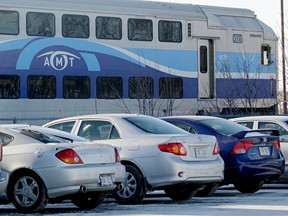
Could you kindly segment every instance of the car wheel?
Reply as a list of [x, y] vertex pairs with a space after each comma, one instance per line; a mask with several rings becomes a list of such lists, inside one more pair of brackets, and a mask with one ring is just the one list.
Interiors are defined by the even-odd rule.
[[127, 165], [126, 168], [126, 176], [125, 181], [122, 186], [124, 186], [123, 187], [114, 193], [114, 197], [119, 204], [133, 204], [140, 203], [143, 199], [145, 196], [145, 190], [142, 176], [133, 166]]
[[250, 182], [238, 183], [234, 183], [235, 188], [240, 192], [243, 193], [254, 193], [261, 189], [263, 184], [262, 180], [261, 182]]
[[106, 194], [105, 192], [96, 192], [94, 193], [88, 193], [80, 194], [76, 194], [71, 200], [75, 205], [82, 209], [93, 209], [95, 208], [103, 202], [105, 198]]
[[198, 197], [206, 197], [213, 196], [214, 192], [215, 193], [219, 186], [219, 184], [208, 184], [204, 185], [204, 187], [198, 190], [195, 196]]
[[164, 189], [165, 192], [167, 196], [173, 200], [178, 201], [188, 200], [189, 199], [196, 195], [197, 192], [199, 188], [199, 186], [194, 186], [188, 185], [186, 186], [179, 186], [171, 187]]
[[43, 181], [34, 173], [28, 173], [22, 172], [20, 173], [19, 173], [11, 179], [10, 186], [8, 190], [9, 197], [15, 208], [21, 211], [22, 212], [36, 212], [40, 211], [45, 208], [48, 202], [48, 196], [47, 198], [46, 188]]

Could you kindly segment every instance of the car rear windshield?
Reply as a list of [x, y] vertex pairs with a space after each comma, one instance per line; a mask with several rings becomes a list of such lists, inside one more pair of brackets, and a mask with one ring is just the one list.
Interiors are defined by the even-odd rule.
[[242, 131], [245, 131], [252, 130], [248, 128], [239, 124], [232, 122], [228, 120], [222, 119], [207, 119], [198, 121], [205, 125], [222, 134], [227, 135], [232, 135]]
[[158, 119], [154, 117], [144, 116], [137, 116], [133, 117], [129, 117], [123, 118], [133, 125], [145, 132], [146, 132], [154, 134], [189, 134], [189, 133], [181, 129], [180, 128], [169, 123], [164, 121], [165, 120]]
[[[63, 138], [58, 137], [53, 135], [42, 133], [38, 131], [26, 129], [21, 129], [21, 133], [27, 136], [37, 140], [43, 143], [53, 143], [68, 142], [68, 140]], [[71, 141], [70, 139], [69, 141]]]

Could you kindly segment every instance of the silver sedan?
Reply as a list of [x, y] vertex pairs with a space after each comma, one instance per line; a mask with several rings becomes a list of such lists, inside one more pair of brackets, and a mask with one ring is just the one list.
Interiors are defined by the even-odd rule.
[[13, 203], [16, 208], [22, 212], [35, 212], [40, 211], [45, 207], [48, 202], [57, 202], [66, 199], [71, 199], [74, 204], [79, 207], [85, 209], [89, 209], [94, 208], [103, 202], [106, 193], [110, 193], [119, 185], [124, 182], [125, 176], [125, 167], [121, 165], [118, 150], [110, 145], [92, 143], [82, 138], [63, 132], [38, 126], [24, 125], [0, 125], [0, 139], [3, 144], [3, 150], [2, 169], [9, 172], [9, 182], [6, 191], [7, 200]]
[[6, 171], [2, 170], [2, 166], [3, 150], [3, 146], [0, 142], [0, 194], [5, 192], [8, 182], [8, 178], [9, 178], [8, 172], [4, 172]]
[[121, 162], [126, 166], [126, 180], [122, 188], [114, 194], [115, 199], [120, 203], [124, 204], [139, 203], [145, 197], [147, 190], [164, 190], [169, 197], [174, 200], [185, 200], [190, 198], [196, 194], [198, 189], [206, 184], [217, 184], [223, 180], [224, 163], [222, 159], [219, 155], [219, 146], [214, 136], [202, 135], [193, 135], [175, 126], [157, 118], [143, 115], [125, 114], [98, 114], [94, 115], [79, 116], [61, 119], [48, 123], [44, 127], [53, 128], [66, 131], [95, 141], [108, 143], [120, 149]]

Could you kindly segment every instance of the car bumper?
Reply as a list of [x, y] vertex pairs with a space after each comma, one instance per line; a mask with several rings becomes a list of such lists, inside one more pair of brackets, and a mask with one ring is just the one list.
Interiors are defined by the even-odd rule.
[[209, 161], [182, 161], [178, 156], [172, 157], [167, 157], [159, 155], [154, 158], [146, 158], [136, 159], [135, 163], [139, 165], [145, 177], [147, 183], [153, 188], [171, 185], [180, 184], [197, 184], [214, 183], [221, 182], [224, 177], [224, 163], [221, 157], [217, 157], [217, 159]]
[[236, 164], [238, 164], [237, 166], [229, 167], [225, 167], [225, 181], [228, 181], [229, 183], [233, 183], [233, 181], [240, 181], [263, 180], [271, 178], [277, 178], [283, 173], [285, 164], [283, 157], [278, 159], [272, 159], [264, 161], [252, 162], [242, 162], [238, 160], [237, 160]]
[[8, 183], [9, 178], [9, 174], [7, 172], [3, 171], [0, 173], [0, 194], [4, 193], [6, 190]]
[[[111, 191], [115, 189], [119, 184], [124, 182], [126, 174], [124, 165], [118, 164], [108, 164], [102, 165], [98, 165], [82, 166], [78, 166], [70, 167], [72, 166], [63, 167], [59, 168], [59, 167], [49, 169], [45, 169], [37, 170], [44, 181], [47, 188], [47, 193], [50, 198], [54, 198], [59, 197], [65, 195], [76, 193], [81, 191], [81, 189], [85, 188], [86, 192], [105, 191]], [[108, 175], [112, 177], [112, 185], [102, 185], [99, 177], [104, 175]]]

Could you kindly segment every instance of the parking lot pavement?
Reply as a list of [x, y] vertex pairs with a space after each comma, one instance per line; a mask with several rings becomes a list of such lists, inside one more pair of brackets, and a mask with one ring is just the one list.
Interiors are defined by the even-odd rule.
[[[275, 184], [271, 185], [264, 185], [264, 188], [253, 194], [243, 194], [236, 190], [231, 186], [226, 186], [216, 191], [215, 195], [211, 197], [194, 197], [188, 201], [180, 202], [174, 202], [170, 199], [164, 196], [164, 193], [159, 192], [149, 194], [140, 205], [119, 205], [111, 198], [106, 199], [104, 203], [94, 210], [81, 211], [71, 203], [51, 204], [47, 205], [47, 208], [40, 214], [43, 216], [54, 214], [52, 215], [66, 216], [70, 215], [77, 216], [91, 216], [97, 214], [97, 216], [177, 216], [186, 215], [193, 216], [224, 216], [228, 215], [239, 216], [247, 215], [252, 216], [288, 216], [288, 185], [280, 185]], [[17, 213], [13, 205], [0, 205], [1, 216], [7, 215], [11, 216]]]

